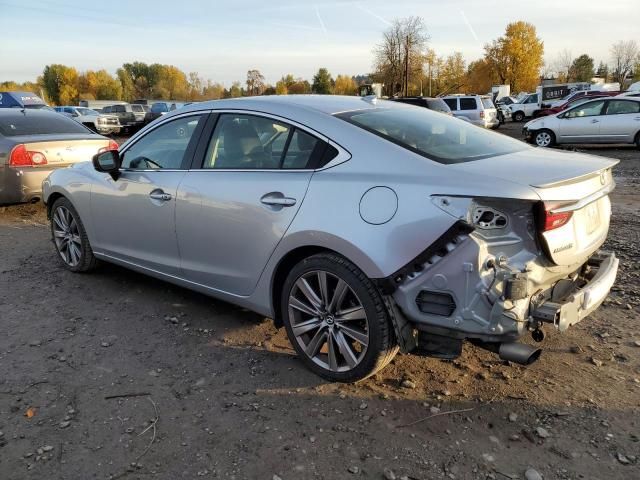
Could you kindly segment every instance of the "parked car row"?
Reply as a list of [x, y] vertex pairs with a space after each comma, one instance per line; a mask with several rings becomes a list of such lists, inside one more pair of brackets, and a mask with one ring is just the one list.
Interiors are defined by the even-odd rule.
[[120, 133], [122, 127], [117, 116], [104, 114], [100, 113], [95, 110], [89, 108], [72, 106], [59, 106], [54, 108], [56, 112], [61, 113], [71, 118], [84, 125], [92, 130], [104, 135], [115, 134]]

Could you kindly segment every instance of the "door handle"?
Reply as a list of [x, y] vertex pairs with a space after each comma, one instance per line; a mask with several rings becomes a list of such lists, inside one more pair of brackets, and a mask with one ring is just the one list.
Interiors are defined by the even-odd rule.
[[272, 192], [262, 196], [260, 200], [263, 204], [272, 206], [276, 206], [287, 207], [292, 206], [296, 204], [296, 198], [286, 197], [280, 192]]
[[599, 123], [599, 120], [595, 119], [593, 119], [592, 118], [591, 123]]
[[640, 121], [640, 117], [635, 117], [634, 120], [639, 121]]
[[149, 194], [149, 198], [153, 199], [154, 200], [164, 201], [168, 201], [172, 199], [172, 195], [161, 190], [154, 190]]

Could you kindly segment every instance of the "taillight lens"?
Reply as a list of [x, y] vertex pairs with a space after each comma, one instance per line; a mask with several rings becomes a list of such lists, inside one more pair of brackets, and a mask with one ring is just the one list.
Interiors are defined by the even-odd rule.
[[10, 153], [9, 162], [9, 166], [38, 166], [47, 164], [46, 156], [41, 152], [27, 150], [26, 145], [20, 144], [14, 147]]
[[108, 151], [117, 151], [119, 147], [118, 143], [113, 140], [109, 140], [109, 142], [108, 146], [100, 148], [97, 153], [102, 153]]
[[480, 112], [480, 118], [484, 118], [485, 117], [485, 113], [482, 109]]
[[574, 213], [572, 211], [564, 212], [552, 213], [553, 207], [558, 208], [554, 205], [552, 206], [545, 206], [542, 225], [543, 229], [542, 231], [544, 232], [556, 229], [561, 227], [568, 223]]

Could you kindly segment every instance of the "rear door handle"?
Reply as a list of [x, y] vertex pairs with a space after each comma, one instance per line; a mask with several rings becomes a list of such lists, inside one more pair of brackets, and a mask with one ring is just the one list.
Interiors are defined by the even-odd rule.
[[272, 206], [276, 206], [287, 207], [292, 206], [296, 204], [296, 198], [286, 197], [280, 192], [271, 192], [262, 196], [260, 200], [263, 204]]
[[172, 199], [172, 195], [161, 190], [153, 190], [149, 195], [150, 198], [154, 200], [165, 201], [169, 201]]
[[595, 119], [593, 119], [592, 118], [591, 123], [599, 123], [599, 120]]
[[634, 120], [639, 121], [640, 121], [640, 117], [635, 117]]

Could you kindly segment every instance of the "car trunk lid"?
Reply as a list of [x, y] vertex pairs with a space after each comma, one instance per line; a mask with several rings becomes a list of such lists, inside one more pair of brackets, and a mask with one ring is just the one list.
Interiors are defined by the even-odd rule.
[[75, 163], [86, 161], [91, 161], [92, 157], [101, 149], [109, 146], [109, 139], [96, 135], [37, 135], [17, 137], [11, 137], [17, 142], [25, 146], [26, 150], [33, 152], [39, 152], [43, 154], [47, 162], [37, 165], [33, 165], [33, 168], [42, 168], [61, 167], [68, 166]]
[[612, 168], [619, 161], [595, 156], [552, 150], [531, 148], [515, 153], [453, 166], [470, 173], [489, 175], [528, 186], [533, 189], [542, 202], [541, 217], [554, 215], [565, 220], [561, 224], [545, 226], [544, 219], [537, 224], [541, 243], [549, 258], [557, 265], [573, 265], [584, 261], [604, 243], [608, 232], [611, 212], [611, 207], [608, 195], [613, 189], [615, 185], [612, 174]]

